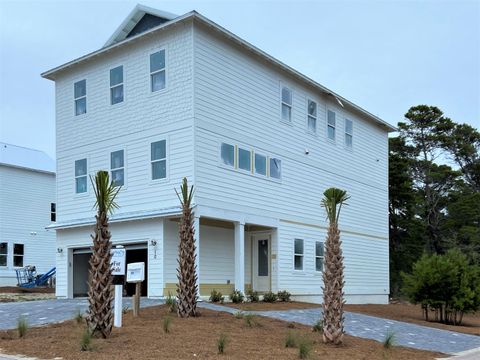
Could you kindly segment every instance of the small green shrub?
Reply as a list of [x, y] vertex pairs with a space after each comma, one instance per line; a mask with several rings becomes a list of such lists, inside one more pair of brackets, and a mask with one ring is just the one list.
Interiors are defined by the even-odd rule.
[[171, 313], [175, 313], [177, 310], [177, 303], [176, 298], [172, 296], [170, 292], [169, 291], [166, 300], [166, 304], [169, 308], [169, 310]]
[[234, 290], [230, 295], [229, 297], [232, 302], [235, 303], [242, 303], [244, 299], [244, 294], [239, 290]]
[[221, 292], [214, 289], [211, 292], [209, 300], [214, 303], [218, 303], [219, 302], [223, 303], [224, 299], [224, 297], [222, 293]]
[[276, 301], [277, 301], [277, 295], [274, 293], [270, 291], [268, 292], [266, 292], [263, 297], [263, 301], [266, 302], [272, 303]]
[[248, 313], [246, 314], [244, 314], [244, 316], [245, 322], [248, 327], [255, 327], [253, 326], [260, 327], [261, 325], [259, 321], [258, 321], [256, 316], [254, 314]]
[[286, 290], [282, 290], [284, 291], [279, 291], [277, 295], [278, 295], [278, 299], [283, 302], [289, 302], [291, 297], [291, 294]]
[[164, 333], [170, 333], [171, 329], [171, 318], [169, 316], [165, 316], [163, 319], [163, 323], [162, 325]]
[[82, 313], [80, 309], [79, 308], [75, 314], [74, 319], [77, 324], [81, 324], [84, 320]]
[[87, 327], [82, 334], [81, 340], [80, 343], [80, 350], [83, 351], [89, 351], [93, 350], [92, 343], [92, 334], [89, 328]]
[[313, 325], [312, 330], [315, 332], [323, 333], [323, 320], [319, 320]]
[[222, 333], [217, 341], [217, 345], [218, 353], [220, 354], [224, 354], [226, 346], [228, 342], [228, 339], [226, 335]]
[[20, 338], [24, 338], [25, 337], [28, 330], [28, 324], [27, 320], [24, 316], [20, 316], [17, 321], [17, 328], [18, 334]]
[[285, 347], [288, 348], [295, 348], [296, 346], [297, 341], [296, 340], [296, 336], [290, 331], [289, 330], [285, 339]]
[[247, 299], [251, 302], [258, 302], [259, 300], [259, 295], [257, 291], [252, 291], [254, 290], [250, 289], [247, 292]]
[[307, 359], [310, 355], [313, 345], [311, 341], [309, 339], [305, 338], [301, 338], [298, 342], [299, 356], [300, 359]]
[[395, 345], [395, 333], [392, 331], [388, 331], [390, 332], [387, 332], [383, 341], [383, 344], [384, 348], [389, 349]]
[[238, 311], [233, 314], [236, 319], [241, 319], [245, 316], [244, 315], [241, 311]]

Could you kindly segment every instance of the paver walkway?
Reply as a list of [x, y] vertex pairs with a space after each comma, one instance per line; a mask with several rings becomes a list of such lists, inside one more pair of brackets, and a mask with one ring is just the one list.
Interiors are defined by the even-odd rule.
[[[376, 340], [382, 342], [389, 331], [394, 332], [396, 344], [402, 346], [451, 354], [473, 349], [480, 348], [480, 336], [471, 335], [444, 330], [403, 322], [380, 318], [356, 313], [345, 312], [345, 329], [346, 333], [353, 336]], [[310, 326], [316, 323], [321, 316], [321, 308], [310, 308], [312, 309], [280, 311], [247, 311], [251, 313], [291, 322], [295, 322]], [[214, 310], [234, 313], [239, 310], [229, 307], [208, 303], [201, 303], [200, 306]]]

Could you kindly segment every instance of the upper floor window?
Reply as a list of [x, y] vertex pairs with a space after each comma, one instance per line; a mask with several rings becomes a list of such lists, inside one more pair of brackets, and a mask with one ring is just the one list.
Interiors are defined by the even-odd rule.
[[151, 162], [152, 180], [162, 179], [166, 178], [166, 140], [161, 140], [151, 144]]
[[124, 186], [124, 174], [125, 170], [124, 165], [124, 150], [119, 150], [117, 151], [111, 152], [110, 161], [111, 176], [114, 186]]
[[235, 147], [232, 145], [224, 143], [222, 143], [221, 146], [221, 159], [223, 163], [223, 164], [234, 167], [235, 163]]
[[124, 98], [123, 74], [123, 66], [119, 66], [110, 70], [110, 97], [112, 105], [123, 102]]
[[249, 171], [250, 173], [251, 169], [251, 152], [250, 150], [246, 150], [242, 148], [238, 148], [238, 168], [242, 170]]
[[334, 111], [328, 110], [327, 121], [327, 134], [329, 139], [331, 140], [335, 140], [336, 119], [336, 115]]
[[0, 266], [7, 266], [8, 247], [8, 243], [7, 242], [3, 242], [1, 243], [0, 244]]
[[14, 268], [15, 267], [23, 267], [24, 261], [24, 245], [22, 244], [14, 244], [13, 261]]
[[303, 270], [304, 247], [304, 243], [303, 239], [294, 239], [294, 269], [297, 270]]
[[82, 81], [75, 82], [74, 85], [74, 94], [75, 110], [75, 114], [76, 116], [87, 113], [86, 84], [86, 80], [80, 80]]
[[353, 142], [353, 124], [352, 120], [346, 119], [345, 120], [345, 144], [348, 148], [352, 148]]
[[270, 166], [269, 171], [270, 177], [278, 179], [282, 178], [281, 177], [281, 160], [276, 158], [270, 158]]
[[76, 193], [83, 193], [87, 192], [87, 159], [83, 159], [79, 160], [75, 160], [75, 181]]
[[267, 165], [266, 160], [267, 162], [267, 157], [263, 155], [256, 153], [255, 154], [255, 173], [261, 175], [266, 176], [267, 174]]
[[282, 100], [281, 104], [282, 120], [288, 121], [289, 122], [291, 121], [292, 113], [292, 91], [288, 88], [284, 86], [283, 85], [281, 92]]
[[153, 92], [164, 89], [166, 85], [166, 74], [165, 70], [166, 66], [165, 57], [165, 50], [161, 50], [150, 55], [150, 69], [151, 91]]
[[316, 271], [319, 272], [323, 271], [324, 255], [324, 243], [319, 241], [316, 241], [315, 246], [315, 263]]
[[56, 221], [56, 203], [51, 203], [51, 210], [50, 208], [51, 221], [54, 222]]
[[308, 101], [307, 109], [308, 111], [307, 119], [308, 125], [308, 130], [313, 133], [316, 133], [317, 121], [317, 103], [313, 101], [309, 100]]

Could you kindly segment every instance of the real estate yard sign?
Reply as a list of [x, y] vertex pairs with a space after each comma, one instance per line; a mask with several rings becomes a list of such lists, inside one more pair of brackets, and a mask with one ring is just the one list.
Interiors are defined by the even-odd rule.
[[112, 256], [111, 261], [112, 275], [117, 276], [124, 276], [125, 274], [126, 251], [124, 248], [123, 248], [114, 248], [116, 249], [112, 249]]

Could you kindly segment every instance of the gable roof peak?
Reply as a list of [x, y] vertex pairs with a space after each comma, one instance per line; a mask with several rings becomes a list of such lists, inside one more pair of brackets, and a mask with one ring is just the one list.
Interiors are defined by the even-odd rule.
[[148, 30], [151, 28], [174, 19], [178, 17], [178, 15], [149, 7], [138, 3], [133, 10], [129, 14], [103, 46], [104, 48], [124, 40], [128, 37], [135, 35]]

